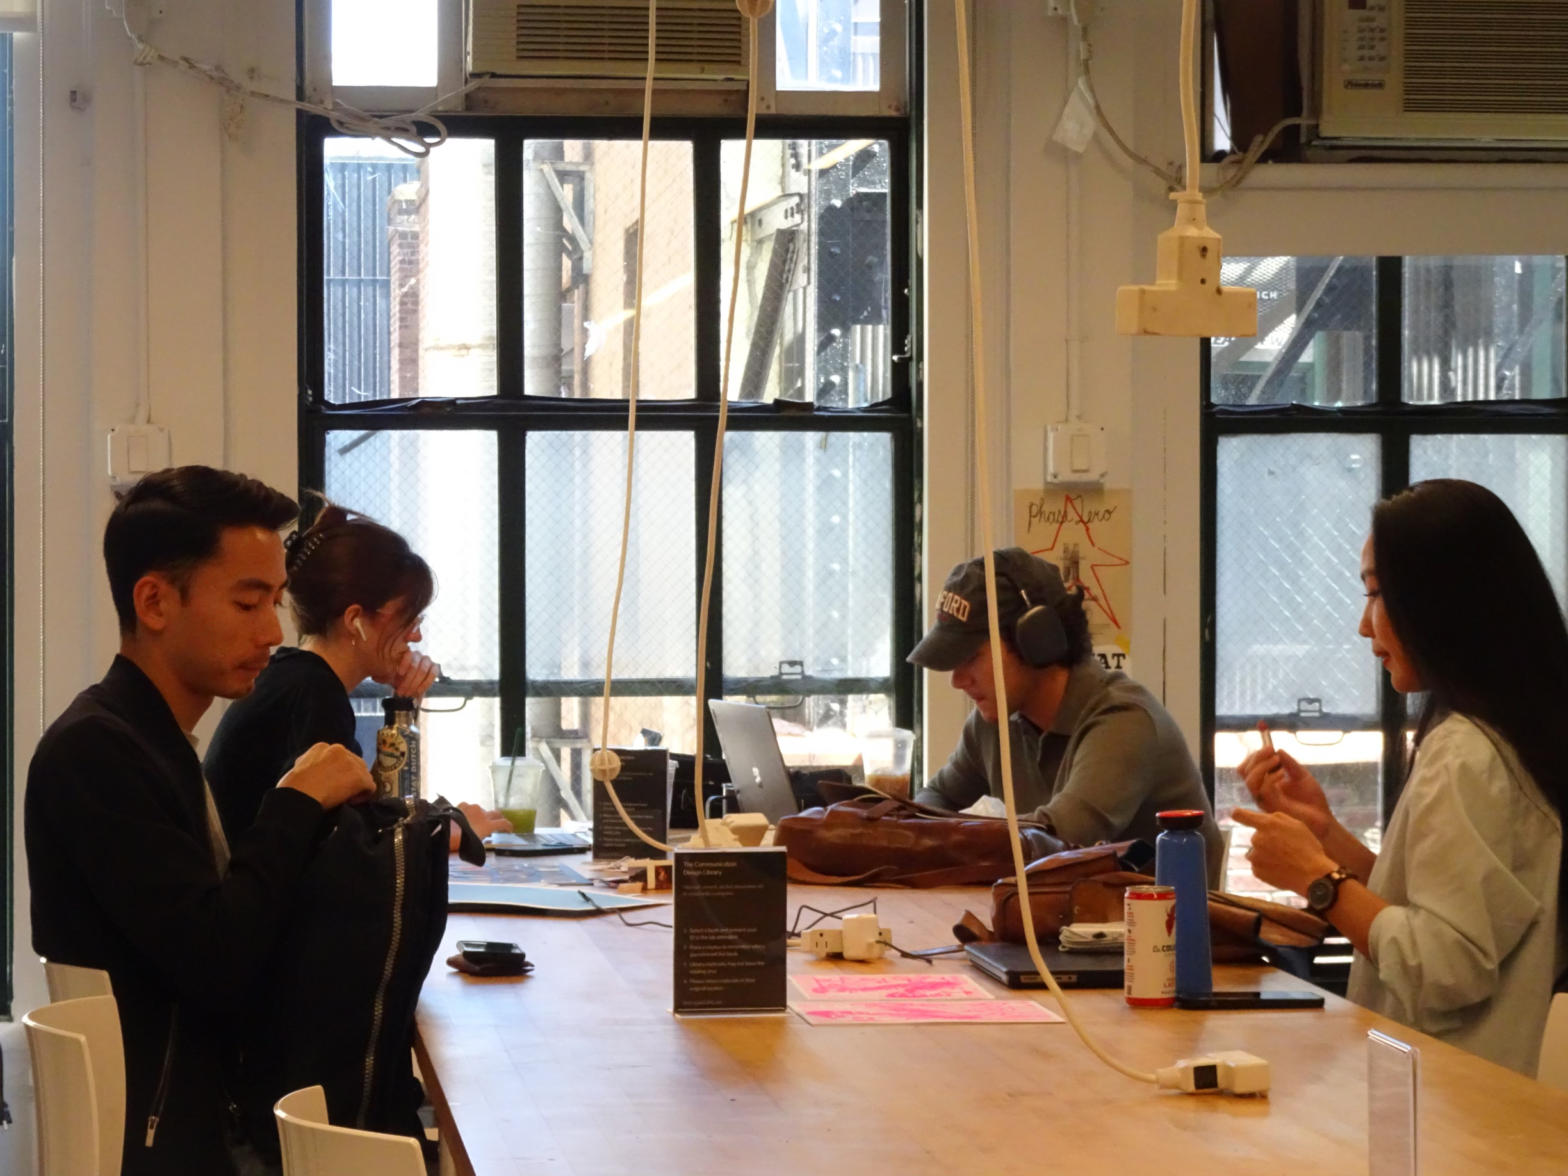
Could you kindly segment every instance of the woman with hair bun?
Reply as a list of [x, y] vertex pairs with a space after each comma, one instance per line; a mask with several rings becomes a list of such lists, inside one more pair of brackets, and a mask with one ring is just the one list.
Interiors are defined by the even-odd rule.
[[252, 825], [262, 800], [306, 749], [319, 742], [341, 744], [361, 755], [349, 694], [367, 679], [391, 687], [395, 694], [420, 699], [437, 678], [440, 666], [410, 646], [421, 640], [420, 623], [436, 589], [431, 569], [401, 535], [373, 520], [328, 502], [311, 526], [288, 537], [286, 565], [290, 608], [301, 639], [299, 647], [277, 648], [251, 693], [228, 708], [214, 735], [203, 765], [226, 833], [231, 841]]

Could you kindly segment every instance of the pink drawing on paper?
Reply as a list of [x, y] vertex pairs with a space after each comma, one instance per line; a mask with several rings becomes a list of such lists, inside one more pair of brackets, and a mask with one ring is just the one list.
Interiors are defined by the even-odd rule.
[[932, 1000], [991, 1000], [991, 994], [970, 976], [958, 973], [898, 974], [857, 975], [837, 973], [793, 975], [793, 983], [804, 997], [811, 1001]]
[[988, 1000], [943, 1000], [923, 1002], [906, 1000], [842, 1001], [800, 1001], [791, 1003], [791, 1008], [811, 1025], [897, 1025], [955, 1023], [969, 1024], [1030, 1023], [1062, 1023], [1060, 1016], [1027, 999]]

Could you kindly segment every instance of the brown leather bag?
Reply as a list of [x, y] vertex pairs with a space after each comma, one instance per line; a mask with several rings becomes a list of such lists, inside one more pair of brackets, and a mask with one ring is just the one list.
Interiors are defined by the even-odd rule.
[[[1051, 942], [1059, 938], [1062, 928], [1072, 923], [1121, 922], [1127, 886], [1153, 884], [1153, 877], [1120, 870], [1119, 859], [1132, 843], [1126, 842], [1064, 852], [1031, 864], [1026, 871], [1037, 937]], [[1251, 897], [1210, 891], [1208, 902], [1212, 953], [1215, 962], [1238, 963], [1260, 960], [1266, 948], [1276, 946], [1311, 947], [1320, 944], [1329, 931], [1329, 924], [1311, 912]], [[1005, 878], [992, 886], [992, 938], [1018, 943], [1025, 942], [1016, 878]]]
[[[1029, 897], [1037, 936], [1048, 941], [1057, 939], [1063, 927], [1074, 922], [1120, 921], [1122, 895], [1126, 886], [1151, 881], [1144, 876], [1123, 871], [1121, 858], [1135, 842], [1127, 841], [1063, 851], [1036, 861], [1027, 867]], [[1024, 942], [1023, 916], [1020, 908], [1018, 879], [1014, 876], [999, 880], [992, 887], [992, 929], [996, 937], [1009, 942]], [[1074, 911], [1077, 905], [1084, 907], [1082, 916]]]
[[[897, 885], [915, 887], [986, 884], [1016, 872], [1005, 820], [961, 815], [889, 797], [869, 795], [781, 818], [773, 842], [788, 849], [788, 876], [794, 882], [835, 885]], [[1064, 844], [1035, 822], [1019, 822], [1026, 862], [1061, 851]]]

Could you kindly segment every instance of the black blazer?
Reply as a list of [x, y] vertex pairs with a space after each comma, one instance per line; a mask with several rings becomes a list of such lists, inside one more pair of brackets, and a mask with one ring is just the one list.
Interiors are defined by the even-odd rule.
[[42, 737], [29, 768], [24, 810], [34, 949], [50, 961], [108, 970], [116, 997], [125, 1045], [127, 1100], [123, 1175], [177, 1173], [199, 1176], [232, 1172], [223, 1129], [228, 1100], [224, 1089], [247, 989], [281, 933], [289, 898], [309, 858], [324, 812], [315, 800], [296, 790], [274, 788], [262, 803], [255, 825], [232, 845], [228, 874], [219, 876], [210, 839], [200, 761], [160, 692], [134, 663], [119, 656], [102, 682], [82, 692]]

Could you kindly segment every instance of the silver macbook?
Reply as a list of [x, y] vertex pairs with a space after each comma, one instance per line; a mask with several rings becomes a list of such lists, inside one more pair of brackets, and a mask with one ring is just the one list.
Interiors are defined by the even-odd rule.
[[738, 794], [741, 811], [765, 814], [771, 823], [799, 811], [769, 713], [765, 706], [712, 700], [709, 705], [731, 780]]

